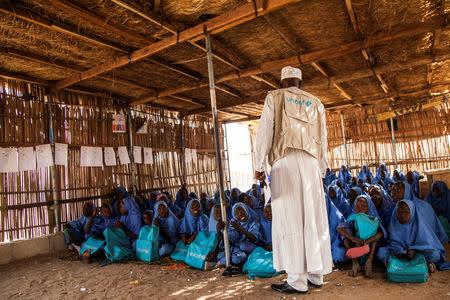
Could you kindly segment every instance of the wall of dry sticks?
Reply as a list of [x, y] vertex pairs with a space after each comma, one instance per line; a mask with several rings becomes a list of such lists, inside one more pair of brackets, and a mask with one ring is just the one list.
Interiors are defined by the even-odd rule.
[[[61, 224], [81, 216], [83, 202], [92, 201], [98, 205], [104, 199], [110, 197], [115, 187], [124, 186], [130, 189], [132, 180], [131, 164], [99, 167], [80, 167], [80, 146], [110, 147], [130, 146], [128, 133], [112, 133], [112, 116], [116, 113], [126, 113], [126, 105], [116, 100], [91, 94], [64, 91], [52, 96], [52, 103], [55, 142], [68, 144], [68, 166], [56, 166], [57, 183], [52, 181], [49, 167], [29, 171], [6, 173], [0, 173], [0, 242], [39, 236], [53, 232], [55, 225], [52, 185], [56, 184], [61, 214]], [[137, 128], [146, 120], [148, 128], [147, 133], [137, 133], [133, 130], [132, 142], [134, 146], [149, 147], [153, 148], [153, 164], [134, 164], [137, 189], [145, 193], [154, 190], [166, 190], [174, 194], [184, 181], [190, 191], [214, 193], [217, 187], [216, 182], [213, 129], [210, 120], [204, 117], [194, 116], [180, 120], [177, 113], [155, 108], [145, 108], [144, 112], [132, 110], [133, 127]], [[49, 143], [49, 130], [48, 105], [45, 101], [45, 88], [39, 85], [8, 80], [1, 80], [0, 85], [0, 147], [27, 147]], [[196, 149], [196, 157], [189, 162], [184, 163], [184, 148]], [[227, 155], [223, 152], [222, 158], [226, 159]], [[23, 97], [28, 94], [34, 97]], [[184, 141], [182, 146], [182, 134]]]

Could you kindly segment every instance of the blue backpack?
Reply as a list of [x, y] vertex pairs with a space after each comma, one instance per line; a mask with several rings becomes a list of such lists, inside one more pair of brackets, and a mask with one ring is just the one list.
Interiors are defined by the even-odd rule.
[[184, 244], [181, 240], [179, 240], [176, 245], [176, 247], [175, 249], [170, 256], [172, 259], [182, 261], [184, 262], [186, 259], [187, 254], [189, 245]]
[[218, 235], [214, 232], [199, 232], [196, 238], [189, 246], [186, 257], [185, 263], [195, 268], [199, 269], [203, 269], [206, 258], [207, 255], [215, 250], [218, 244]]
[[80, 250], [80, 255], [83, 255], [84, 252], [90, 250], [91, 250], [91, 255], [93, 254], [101, 248], [106, 244], [106, 241], [101, 239], [96, 239], [92, 237], [89, 237], [87, 241], [85, 242]]
[[273, 253], [265, 250], [259, 246], [251, 253], [243, 267], [243, 272], [248, 274], [249, 278], [253, 281], [255, 276], [260, 277], [264, 277], [269, 278], [278, 275], [278, 273], [273, 267]]
[[105, 252], [107, 259], [112, 262], [132, 260], [136, 257], [135, 251], [130, 247], [130, 243], [127, 236], [123, 230], [119, 228], [106, 228], [103, 233], [105, 237], [106, 241]]
[[395, 256], [391, 254], [388, 260], [387, 273], [387, 279], [392, 282], [401, 283], [421, 283], [426, 282], [427, 277], [428, 273], [427, 263], [425, 257], [420, 253], [416, 253], [412, 260], [400, 259]]
[[155, 226], [151, 226], [145, 225], [147, 226], [142, 227], [140, 231], [139, 237], [136, 242], [136, 255], [139, 260], [150, 262], [159, 259], [159, 227]]
[[366, 240], [373, 236], [377, 233], [380, 222], [380, 221], [377, 217], [373, 217], [363, 213], [358, 213], [360, 214], [354, 214], [348, 217], [347, 221], [354, 221], [354, 224], [356, 232], [357, 232], [356, 237]]

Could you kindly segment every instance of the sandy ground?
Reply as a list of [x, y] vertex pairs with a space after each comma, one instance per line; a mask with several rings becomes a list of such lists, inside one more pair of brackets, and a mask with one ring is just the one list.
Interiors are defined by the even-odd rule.
[[[0, 266], [0, 299], [166, 299], [170, 298], [195, 299], [319, 299], [327, 298], [340, 299], [405, 299], [450, 299], [450, 271], [438, 271], [431, 275], [429, 282], [421, 284], [396, 284], [386, 281], [383, 274], [378, 268], [374, 279], [367, 279], [362, 276], [352, 278], [347, 275], [347, 271], [335, 271], [325, 277], [326, 284], [320, 289], [311, 289], [307, 295], [286, 295], [273, 292], [270, 288], [270, 283], [280, 283], [285, 280], [286, 275], [280, 275], [274, 278], [265, 279], [261, 278], [252, 281], [245, 275], [225, 279], [220, 276], [222, 270], [216, 270], [207, 272], [189, 269], [183, 270], [170, 270], [164, 269], [160, 266], [141, 264], [115, 264], [99, 267], [95, 263], [87, 265], [79, 261], [61, 260], [55, 257], [37, 257], [28, 260], [6, 265]], [[446, 244], [447, 260], [449, 257], [450, 244]], [[137, 281], [137, 285], [131, 283]]]

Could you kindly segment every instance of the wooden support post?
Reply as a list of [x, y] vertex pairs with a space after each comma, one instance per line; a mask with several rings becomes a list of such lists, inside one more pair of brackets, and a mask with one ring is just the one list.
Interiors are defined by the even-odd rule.
[[344, 116], [342, 110], [340, 113], [341, 123], [341, 125], [343, 140], [345, 150], [346, 160], [347, 167], [350, 167], [350, 165], [347, 146], [346, 140], [345, 129]]
[[228, 236], [227, 223], [225, 200], [223, 170], [220, 142], [219, 131], [219, 125], [217, 113], [216, 99], [214, 74], [212, 56], [210, 37], [209, 33], [207, 32], [207, 28], [205, 25], [204, 30], [205, 40], [207, 52], [207, 56], [208, 74], [210, 91], [211, 105], [212, 114], [214, 129], [215, 144], [216, 154], [216, 172], [219, 184], [220, 196], [220, 201], [222, 217], [225, 224], [225, 227], [223, 231], [225, 251], [226, 263], [227, 266], [230, 266], [231, 262], [230, 258], [230, 248]]
[[128, 142], [128, 146], [130, 150], [129, 157], [130, 155], [130, 178], [134, 197], [135, 196], [137, 195], [136, 184], [136, 167], [134, 157], [134, 145], [133, 140], [134, 134], [133, 121], [131, 113], [131, 108], [129, 107], [127, 108], [127, 112]]
[[184, 127], [184, 121], [182, 116], [180, 116], [180, 121], [181, 141], [181, 151], [180, 156], [181, 166], [182, 176], [181, 180], [183, 186], [184, 185], [187, 183], [186, 169], [185, 154], [185, 146]]
[[222, 123], [222, 125], [224, 136], [224, 143], [225, 147], [227, 164], [228, 174], [227, 186], [230, 191], [231, 189], [231, 176], [229, 152], [228, 138], [227, 129], [227, 125]]
[[[58, 191], [59, 181], [58, 175], [56, 171], [55, 158], [55, 147], [54, 132], [52, 102], [52, 95], [47, 93], [47, 105], [49, 132], [49, 140], [51, 147], [52, 154], [53, 164], [50, 168], [52, 188], [53, 205], [51, 209], [53, 210], [55, 226], [56, 226], [56, 232], [61, 231], [60, 212], [59, 199], [59, 195]], [[52, 222], [49, 213], [49, 227]], [[53, 228], [49, 228], [51, 233], [53, 232]]]
[[397, 167], [397, 157], [395, 141], [394, 126], [393, 118], [390, 118], [391, 131], [392, 141], [393, 151], [394, 165], [396, 169]]

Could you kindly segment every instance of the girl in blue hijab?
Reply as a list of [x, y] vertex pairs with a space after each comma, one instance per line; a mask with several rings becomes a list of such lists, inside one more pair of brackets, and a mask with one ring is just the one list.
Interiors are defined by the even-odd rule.
[[150, 210], [154, 211], [154, 206], [157, 201], [157, 198], [159, 194], [160, 193], [156, 191], [152, 191], [150, 194], [150, 196], [147, 200], [147, 204], [148, 210]]
[[389, 194], [379, 185], [375, 185], [369, 188], [369, 195], [377, 210], [379, 216], [385, 228], [389, 225], [391, 218], [395, 205], [392, 200]]
[[405, 181], [405, 177], [403, 173], [403, 172], [398, 169], [395, 169], [393, 173], [392, 178], [391, 178], [394, 183], [398, 182], [402, 182]]
[[178, 191], [176, 195], [176, 199], [175, 204], [177, 206], [183, 210], [186, 208], [186, 203], [188, 199], [189, 195], [188, 191], [183, 185]]
[[66, 242], [66, 244], [70, 246], [71, 243], [78, 246], [85, 240], [84, 235], [85, 237], [85, 229], [94, 210], [93, 204], [89, 202], [85, 202], [83, 205], [83, 209], [81, 217], [75, 220], [70, 221], [66, 224], [64, 226], [63, 230]]
[[91, 236], [98, 239], [104, 239], [103, 232], [106, 228], [113, 228], [115, 223], [119, 218], [112, 216], [112, 209], [110, 205], [106, 203], [104, 203], [101, 208], [96, 208], [93, 215], [89, 221], [86, 227], [85, 234], [86, 240]]
[[328, 188], [328, 194], [326, 195], [333, 203], [339, 210], [343, 215], [346, 218], [352, 214], [352, 209], [350, 205], [343, 195], [342, 191], [341, 190], [338, 186], [334, 185], [333, 185]]
[[234, 188], [231, 190], [230, 197], [230, 205], [233, 206], [237, 203], [239, 202], [239, 197], [241, 193], [241, 192], [238, 188]]
[[348, 201], [350, 206], [352, 207], [354, 203], [354, 202], [358, 196], [362, 195], [366, 195], [366, 192], [364, 191], [360, 188], [356, 186], [351, 188], [350, 187], [348, 194]]
[[386, 247], [382, 247], [378, 250], [377, 257], [382, 261], [386, 263], [391, 253], [401, 258], [405, 258], [410, 260], [414, 258], [415, 254], [419, 252], [423, 254], [429, 266], [429, 271], [432, 272], [435, 270], [435, 265], [441, 270], [450, 270], [450, 263], [445, 261], [445, 250], [438, 238], [430, 229], [426, 223], [423, 216], [412, 200], [400, 200], [397, 204], [394, 210], [390, 224], [388, 228], [390, 238]]
[[386, 173], [384, 174], [388, 177], [390, 177], [390, 175], [388, 171], [385, 163], [380, 163], [378, 167], [377, 172], [375, 179], [377, 180], [381, 179], [381, 173]]
[[435, 211], [438, 216], [439, 220], [441, 223], [449, 238], [450, 238], [450, 190], [444, 182], [440, 181], [437, 181], [432, 184], [431, 189], [427, 196], [426, 195], [425, 201], [431, 205]]
[[[227, 220], [231, 219], [232, 215], [232, 211], [231, 200], [230, 198], [231, 192], [227, 193], [227, 191], [224, 191], [225, 197], [225, 203], [227, 215]], [[215, 204], [221, 205], [220, 204], [220, 190], [218, 189], [215, 194], [214, 200], [215, 198]]]
[[338, 179], [342, 180], [345, 184], [349, 184], [351, 180], [352, 176], [352, 175], [349, 170], [347, 166], [345, 165], [341, 165], [341, 167], [339, 171], [338, 178]]
[[183, 218], [184, 214], [184, 208], [181, 208], [177, 205], [173, 203], [171, 194], [165, 191], [157, 197], [157, 201], [164, 201], [167, 205], [170, 211], [178, 218]]
[[326, 201], [329, 227], [331, 247], [332, 257], [334, 263], [342, 263], [347, 261], [346, 254], [346, 250], [337, 232], [337, 228], [339, 224], [345, 222], [345, 219], [341, 212], [340, 212], [330, 199], [329, 197], [325, 197]]
[[119, 220], [115, 224], [115, 228], [120, 228], [124, 231], [128, 238], [133, 249], [135, 250], [135, 243], [139, 235], [140, 230], [142, 226], [142, 216], [141, 211], [134, 199], [130, 197], [126, 197], [120, 201], [119, 206], [121, 216]]
[[270, 202], [264, 207], [263, 214], [260, 224], [261, 234], [261, 238], [260, 243], [262, 247], [268, 251], [272, 251], [272, 213], [271, 204]]
[[124, 186], [120, 186], [115, 189], [113, 197], [113, 202], [111, 205], [113, 212], [113, 217], [120, 217], [119, 204], [120, 201], [124, 198], [129, 197], [129, 195], [127, 191]]
[[420, 185], [419, 180], [420, 182], [421, 177], [420, 173], [416, 171], [408, 171], [405, 177], [406, 182], [412, 186], [413, 192], [416, 197], [420, 198]]
[[323, 183], [327, 186], [329, 186], [332, 182], [333, 181], [337, 179], [336, 175], [335, 175], [331, 169], [331, 168], [328, 167], [326, 170], [326, 173], [324, 178], [323, 179]]
[[363, 195], [358, 197], [355, 201], [353, 208], [355, 215], [364, 214], [369, 216], [374, 222], [378, 222], [378, 228], [375, 234], [365, 240], [361, 239], [362, 233], [363, 228], [356, 228], [357, 221], [353, 221], [354, 215], [353, 215], [345, 222], [338, 225], [337, 230], [343, 240], [344, 245], [346, 249], [368, 245], [370, 246], [370, 251], [367, 256], [364, 256], [358, 259], [352, 259], [352, 269], [349, 273], [349, 276], [356, 277], [361, 268], [360, 261], [363, 262], [363, 257], [367, 258], [364, 265], [365, 271], [365, 276], [369, 278], [373, 278], [372, 264], [378, 243], [382, 237], [387, 238], [387, 233], [380, 220], [375, 206], [368, 195]]
[[358, 175], [358, 178], [361, 178], [363, 182], [367, 182], [367, 177], [370, 177], [371, 181], [373, 181], [374, 177], [369, 168], [367, 165], [363, 165]]
[[252, 252], [257, 248], [257, 244], [261, 238], [261, 234], [260, 225], [258, 217], [255, 212], [244, 203], [238, 203], [233, 206], [232, 214], [233, 218], [230, 222], [231, 228], [229, 237], [230, 243], [238, 247], [245, 253], [248, 255]]
[[263, 211], [261, 207], [260, 206], [258, 199], [251, 194], [249, 194], [247, 193], [244, 198], [244, 204], [246, 204], [256, 215], [257, 220], [259, 221], [261, 218], [263, 214]]
[[161, 257], [167, 256], [172, 253], [179, 239], [178, 233], [179, 233], [180, 222], [178, 219], [168, 207], [168, 205], [163, 201], [158, 201], [155, 205], [153, 220], [153, 225], [160, 227], [159, 249], [159, 253]]
[[405, 182], [398, 182], [394, 184], [391, 192], [391, 196], [395, 204], [397, 202], [404, 199], [407, 200], [411, 200], [414, 202], [415, 206], [421, 213], [424, 218], [424, 220], [430, 228], [436, 235], [442, 243], [448, 243], [449, 239], [441, 223], [435, 213], [433, 208], [429, 203], [418, 198], [414, 196], [411, 186]]
[[208, 227], [209, 221], [208, 217], [203, 214], [203, 210], [200, 201], [196, 199], [190, 200], [186, 207], [183, 220], [180, 227], [180, 232], [182, 240], [184, 244], [189, 244], [193, 242], [197, 236], [198, 233], [208, 231]]

